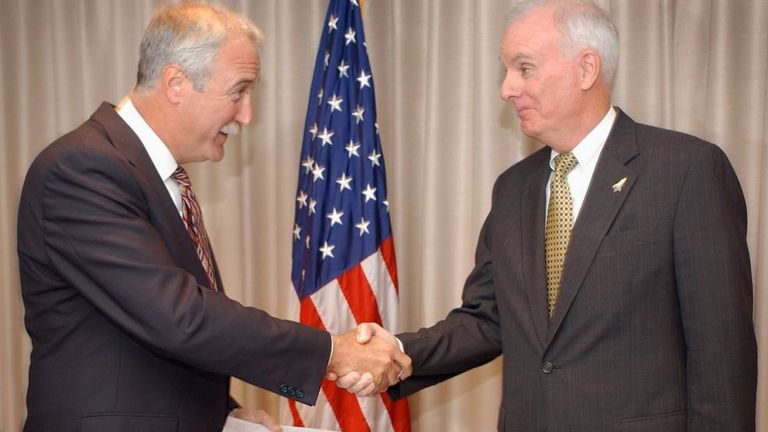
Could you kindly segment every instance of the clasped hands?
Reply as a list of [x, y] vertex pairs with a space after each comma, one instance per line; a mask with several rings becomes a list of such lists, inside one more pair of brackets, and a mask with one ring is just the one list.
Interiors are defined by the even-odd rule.
[[375, 323], [365, 323], [345, 333], [338, 335], [333, 335], [333, 352], [326, 375], [327, 380], [335, 381], [336, 385], [360, 396], [370, 396], [384, 391], [390, 386], [409, 377], [412, 371], [411, 358], [401, 351], [397, 339], [390, 333]]

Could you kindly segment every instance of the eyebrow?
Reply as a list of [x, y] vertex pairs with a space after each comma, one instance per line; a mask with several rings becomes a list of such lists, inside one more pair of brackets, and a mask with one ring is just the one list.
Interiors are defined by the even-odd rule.
[[510, 59], [511, 64], [512, 63], [517, 63], [523, 61], [529, 60], [533, 60], [533, 56], [523, 53], [519, 53], [515, 55]]

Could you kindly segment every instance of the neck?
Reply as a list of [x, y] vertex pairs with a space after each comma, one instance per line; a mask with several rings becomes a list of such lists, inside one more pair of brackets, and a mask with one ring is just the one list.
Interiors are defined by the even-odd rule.
[[171, 137], [177, 136], [174, 131], [174, 122], [169, 121], [169, 108], [165, 99], [158, 96], [156, 91], [152, 90], [135, 90], [130, 94], [130, 98], [137, 111], [168, 148], [178, 163], [183, 163], [181, 156], [177, 149], [177, 145]]
[[540, 141], [547, 146], [562, 154], [571, 152], [601, 121], [611, 107], [610, 99], [606, 97], [605, 99], [585, 103], [577, 115], [573, 117], [569, 125], [565, 125], [561, 130], [562, 134], [556, 137], [545, 137]]

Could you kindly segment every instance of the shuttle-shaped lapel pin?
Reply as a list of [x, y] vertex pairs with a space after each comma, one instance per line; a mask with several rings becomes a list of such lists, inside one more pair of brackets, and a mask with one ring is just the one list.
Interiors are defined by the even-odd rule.
[[624, 177], [612, 186], [612, 187], [613, 192], [620, 192], [625, 184], [627, 180], [627, 177]]

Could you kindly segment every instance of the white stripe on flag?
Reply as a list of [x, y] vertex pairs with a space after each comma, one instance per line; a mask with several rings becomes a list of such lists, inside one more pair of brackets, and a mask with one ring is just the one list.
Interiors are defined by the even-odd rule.
[[308, 425], [314, 425], [317, 427], [322, 427], [329, 430], [342, 430], [327, 399], [324, 392], [320, 390], [317, 400], [316, 405], [313, 407], [298, 403], [296, 405], [297, 410], [302, 420], [303, 424]]
[[349, 306], [342, 292], [338, 282], [335, 278], [318, 291], [310, 296], [321, 319], [327, 331], [333, 334], [339, 334], [356, 327], [357, 324]]
[[388, 432], [394, 430], [391, 419], [380, 395], [375, 397], [362, 398], [358, 397], [358, 402], [369, 426], [371, 431], [380, 432]]
[[398, 321], [398, 296], [386, 265], [379, 248], [376, 253], [362, 261], [361, 266], [376, 299], [379, 311], [382, 321], [382, 327], [388, 330], [397, 331]]

